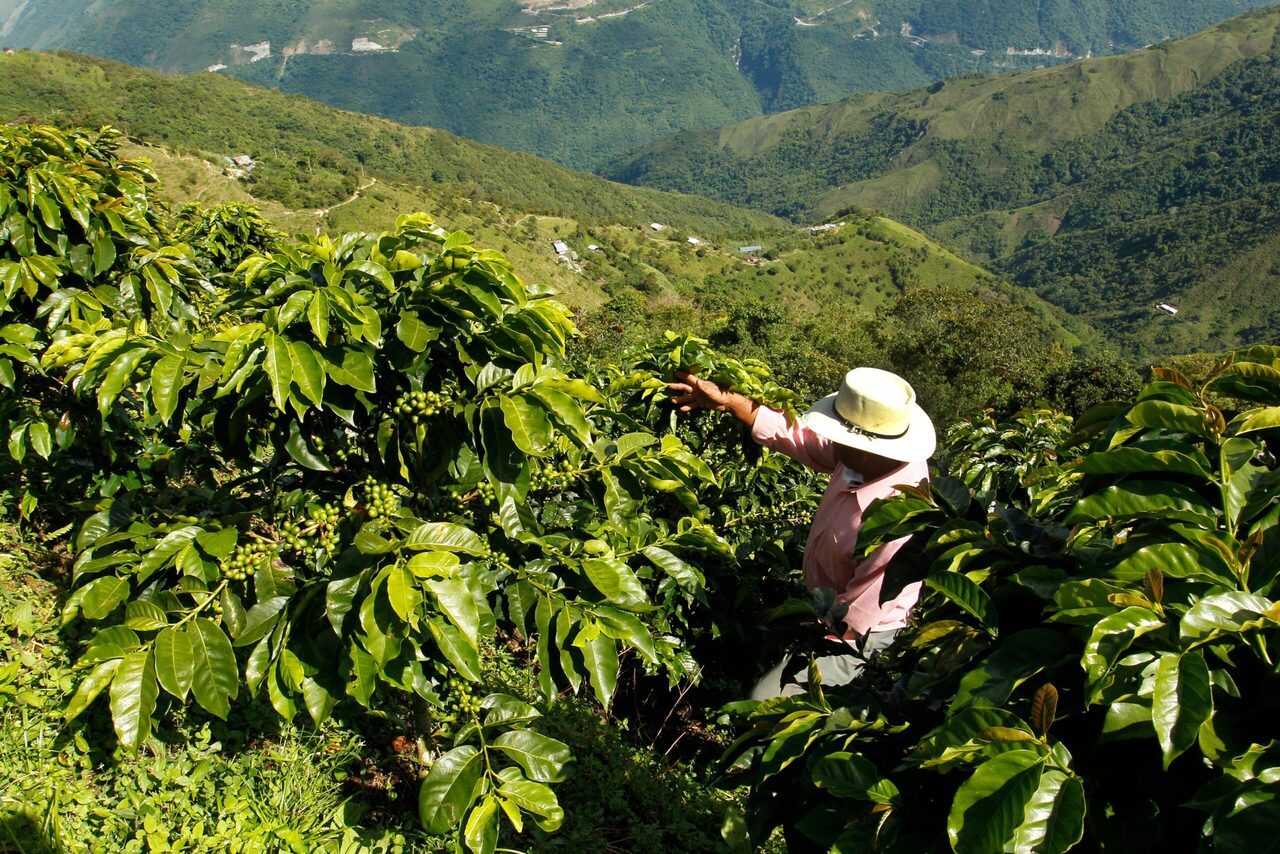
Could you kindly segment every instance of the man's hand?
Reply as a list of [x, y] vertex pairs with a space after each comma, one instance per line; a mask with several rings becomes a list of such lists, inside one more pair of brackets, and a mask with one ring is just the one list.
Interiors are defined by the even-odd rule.
[[749, 426], [753, 424], [758, 403], [742, 394], [723, 389], [713, 382], [701, 379], [687, 372], [676, 371], [677, 382], [669, 383], [668, 388], [677, 395], [671, 401], [681, 412], [687, 412], [697, 409], [703, 409], [729, 412]]

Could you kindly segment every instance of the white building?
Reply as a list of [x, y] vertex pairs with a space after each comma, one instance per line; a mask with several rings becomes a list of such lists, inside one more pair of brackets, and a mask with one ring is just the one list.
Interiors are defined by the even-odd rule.
[[700, 238], [692, 236], [687, 237], [687, 241], [690, 245], [697, 246], [701, 245], [703, 242]]
[[386, 50], [384, 46], [366, 37], [362, 36], [354, 39], [351, 46], [352, 52], [380, 52]]
[[1156, 308], [1172, 316], [1175, 316], [1179, 314], [1179, 309], [1167, 303], [1158, 303]]
[[652, 222], [649, 227], [655, 232], [663, 230], [666, 226], [660, 223]]

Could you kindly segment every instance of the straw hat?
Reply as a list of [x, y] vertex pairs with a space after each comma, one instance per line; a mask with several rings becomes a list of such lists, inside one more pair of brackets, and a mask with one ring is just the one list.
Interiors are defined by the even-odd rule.
[[861, 366], [847, 373], [839, 390], [817, 402], [802, 417], [803, 424], [816, 433], [836, 443], [856, 448], [899, 462], [914, 462], [929, 459], [936, 447], [935, 430], [929, 417], [917, 403], [914, 389], [903, 379], [892, 372]]

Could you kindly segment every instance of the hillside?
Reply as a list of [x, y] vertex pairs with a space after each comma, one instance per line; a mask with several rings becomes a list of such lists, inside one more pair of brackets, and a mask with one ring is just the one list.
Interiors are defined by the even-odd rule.
[[255, 196], [296, 208], [322, 208], [347, 198], [372, 176], [408, 184], [445, 187], [453, 194], [487, 199], [530, 213], [567, 215], [587, 221], [650, 222], [660, 215], [673, 224], [712, 233], [775, 226], [775, 218], [704, 199], [622, 186], [533, 157], [483, 145], [435, 129], [406, 127], [387, 120], [340, 111], [298, 96], [291, 96], [217, 75], [169, 76], [115, 62], [77, 56], [23, 52], [0, 58], [0, 112], [6, 119], [27, 114], [64, 124], [114, 124], [139, 138], [218, 156], [249, 154], [258, 164], [246, 178]]
[[302, 0], [286, 3], [229, 0], [164, 3], [153, 0], [0, 0], [0, 39], [18, 46], [71, 49], [168, 71], [191, 72], [209, 68], [354, 110], [444, 129], [485, 142], [542, 155], [579, 168], [595, 168], [643, 142], [682, 130], [706, 128], [871, 90], [901, 90], [958, 74], [1022, 69], [1123, 50], [1179, 35], [1260, 4], [1255, 0], [1097, 0], [1086, 5], [1068, 0], [1020, 0], [996, 5], [983, 0], [863, 0], [772, 0], [747, 4], [726, 0], [578, 0], [556, 4], [538, 0]]
[[[1276, 89], [1280, 10], [1244, 15], [1191, 37], [1127, 55], [1001, 78], [966, 78], [900, 95], [864, 96], [698, 134], [683, 134], [647, 148], [614, 171], [612, 176], [648, 185], [701, 193], [804, 220], [853, 206], [878, 209], [927, 230], [1107, 331], [1130, 353], [1147, 355], [1223, 348], [1276, 335], [1276, 321], [1255, 311], [1280, 297], [1276, 226], [1280, 214], [1274, 140], [1280, 105]], [[1177, 318], [1155, 312], [1157, 301], [1180, 308]]]

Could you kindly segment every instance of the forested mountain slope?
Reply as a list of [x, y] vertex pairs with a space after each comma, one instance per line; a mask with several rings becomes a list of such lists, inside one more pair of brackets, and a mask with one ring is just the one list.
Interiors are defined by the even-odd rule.
[[[1130, 353], [1148, 354], [1219, 348], [1276, 336], [1280, 322], [1268, 308], [1280, 297], [1277, 145], [1280, 10], [1247, 14], [1191, 37], [1121, 57], [1108, 57], [1010, 77], [962, 79], [901, 95], [865, 96], [698, 134], [684, 134], [652, 146], [612, 173], [625, 180], [701, 193], [803, 219], [854, 206], [880, 209], [961, 246], [1049, 299], [1114, 334]], [[1158, 301], [1180, 308], [1177, 317], [1156, 312]]]
[[0, 38], [13, 45], [72, 49], [175, 72], [225, 66], [224, 72], [318, 98], [334, 105], [445, 129], [504, 147], [537, 153], [577, 167], [594, 167], [638, 144], [680, 130], [705, 128], [871, 90], [900, 90], [957, 74], [1025, 68], [1133, 48], [1190, 31], [1260, 4], [1255, 0], [1092, 0], [1018, 0], [996, 4], [981, 0], [768, 0], [746, 4], [732, 0], [435, 0], [305, 0], [265, 3], [254, 0], [93, 0], [0, 0]]
[[321, 207], [344, 200], [371, 177], [380, 176], [413, 184], [442, 185], [459, 194], [485, 198], [530, 213], [566, 215], [586, 221], [649, 222], [658, 219], [685, 228], [713, 232], [769, 227], [778, 222], [771, 216], [699, 198], [619, 185], [530, 156], [487, 146], [431, 128], [410, 128], [387, 120], [341, 111], [302, 97], [287, 95], [216, 75], [170, 76], [110, 61], [78, 56], [26, 52], [0, 57], [0, 109], [8, 118], [31, 113], [60, 123], [115, 124], [136, 137], [224, 156], [249, 154], [258, 165], [245, 179], [258, 197], [276, 200], [290, 207]]

